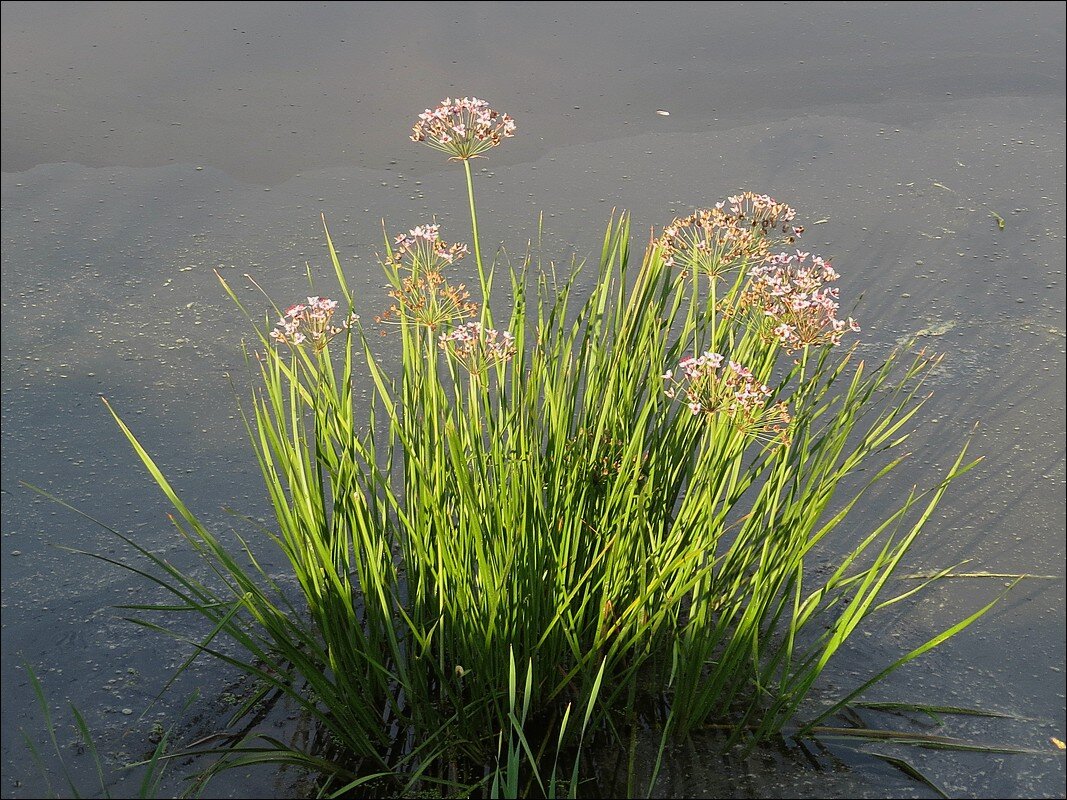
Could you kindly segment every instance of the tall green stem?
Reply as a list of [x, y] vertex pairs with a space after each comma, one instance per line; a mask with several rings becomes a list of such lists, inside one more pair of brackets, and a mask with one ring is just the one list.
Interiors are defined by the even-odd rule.
[[716, 288], [717, 278], [715, 274], [712, 274], [710, 280], [710, 304], [709, 308], [710, 314], [711, 344], [710, 348], [715, 352], [719, 352], [716, 342]]
[[489, 295], [490, 285], [485, 272], [481, 256], [473, 184], [473, 179], [469, 159], [462, 160], [465, 171], [471, 217], [474, 254], [478, 269], [482, 299], [481, 321], [483, 325], [492, 325], [492, 317], [489, 308]]

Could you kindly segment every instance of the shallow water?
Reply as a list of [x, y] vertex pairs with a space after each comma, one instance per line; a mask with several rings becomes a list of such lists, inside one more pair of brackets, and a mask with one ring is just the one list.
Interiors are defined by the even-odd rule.
[[[367, 319], [385, 302], [376, 261], [381, 219], [404, 230], [436, 214], [447, 238], [464, 240], [467, 223], [461, 170], [405, 138], [416, 113], [447, 95], [475, 93], [517, 117], [520, 135], [475, 164], [483, 240], [520, 255], [544, 211], [546, 255], [562, 262], [595, 249], [612, 208], [628, 209], [638, 233], [743, 187], [769, 193], [796, 206], [809, 224], [804, 247], [834, 258], [845, 303], [861, 295], [862, 351], [873, 359], [912, 335], [946, 355], [897, 491], [935, 479], [974, 428], [972, 451], [986, 460], [950, 491], [913, 558], [916, 570], [968, 561], [965, 570], [1054, 575], [1026, 583], [977, 625], [874, 690], [874, 697], [998, 709], [1026, 721], [953, 723], [952, 733], [1042, 750], [1049, 755], [979, 755], [880, 749], [909, 759], [952, 796], [1063, 796], [1064, 760], [1048, 742], [1065, 736], [1064, 543], [1065, 539], [1064, 8], [1059, 4], [727, 5], [499, 5], [152, 5], [3, 4], [2, 342], [3, 792], [5, 797], [37, 797], [45, 786], [19, 735], [44, 743], [43, 725], [21, 664], [33, 665], [55, 705], [77, 704], [115, 764], [148, 750], [152, 723], [172, 720], [187, 691], [202, 688], [190, 729], [208, 733], [226, 707], [216, 698], [227, 677], [205, 666], [141, 719], [139, 715], [187, 653], [124, 622], [115, 606], [150, 596], [142, 580], [57, 546], [122, 557], [113, 536], [23, 489], [19, 480], [40, 485], [182, 565], [192, 561], [167, 524], [165, 502], [139, 468], [99, 399], [102, 394], [124, 415], [192, 506], [218, 527], [230, 524], [224, 506], [256, 516], [267, 513], [254, 464], [247, 453], [228, 375], [244, 384], [240, 340], [248, 332], [217, 284], [213, 269], [241, 287], [246, 272], [281, 300], [304, 292], [304, 263], [327, 268], [318, 217], [324, 211]], [[885, 765], [830, 742], [825, 753], [772, 752], [709, 763], [698, 744], [669, 758], [663, 792], [708, 796], [929, 796], [929, 789]], [[1003, 580], [948, 581], [847, 649], [826, 684], [828, 694], [847, 688], [997, 594]], [[284, 795], [269, 775], [213, 786], [236, 797], [252, 785]], [[93, 785], [89, 758], [67, 751], [86, 792]]]

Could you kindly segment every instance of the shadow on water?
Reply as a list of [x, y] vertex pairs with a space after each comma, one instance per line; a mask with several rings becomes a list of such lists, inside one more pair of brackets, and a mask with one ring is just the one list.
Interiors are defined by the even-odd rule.
[[[243, 323], [218, 287], [213, 269], [238, 286], [247, 271], [281, 303], [305, 293], [304, 262], [328, 275], [317, 215], [324, 211], [367, 320], [385, 303], [377, 262], [383, 216], [392, 231], [437, 217], [449, 240], [464, 240], [467, 225], [461, 173], [405, 138], [416, 113], [447, 94], [477, 92], [517, 117], [520, 133], [476, 169], [484, 239], [521, 254], [544, 212], [544, 253], [562, 263], [595, 250], [612, 207], [628, 209], [639, 232], [744, 187], [774, 194], [807, 217], [803, 248], [834, 258], [845, 304], [861, 295], [862, 355], [874, 362], [908, 339], [945, 353], [898, 492], [934, 481], [969, 435], [984, 464], [951, 490], [914, 558], [916, 571], [967, 560], [965, 570], [1055, 575], [1020, 587], [982, 622], [874, 691], [879, 697], [992, 708], [1033, 720], [1028, 723], [967, 722], [968, 735], [1038, 747], [1064, 735], [1064, 144], [1064, 8], [1055, 4], [807, 6], [619, 5], [609, 14], [568, 4], [416, 6], [415, 13], [366, 4], [317, 7], [157, 4], [141, 8], [57, 3], [3, 6], [2, 548], [4, 797], [37, 797], [44, 787], [19, 737], [45, 737], [21, 662], [33, 664], [56, 707], [69, 700], [84, 711], [112, 768], [141, 754], [156, 722], [171, 722], [189, 692], [200, 690], [188, 738], [207, 735], [221, 718], [228, 675], [210, 664], [190, 672], [143, 720], [138, 716], [188, 654], [132, 629], [112, 607], [151, 592], [135, 580], [54, 548], [54, 544], [124, 557], [113, 538], [20, 488], [18, 480], [42, 485], [184, 566], [193, 563], [166, 523], [165, 508], [99, 403], [103, 394], [126, 416], [187, 500], [220, 530], [232, 524], [224, 506], [259, 517], [267, 508], [236, 412], [229, 375], [244, 396]], [[670, 752], [662, 792], [698, 796], [926, 796], [928, 789], [885, 764], [833, 744], [809, 753], [791, 744], [747, 757], [711, 760], [699, 739]], [[997, 593], [1002, 580], [946, 581], [846, 649], [821, 692], [839, 694]], [[1063, 758], [907, 753], [953, 796], [1054, 796], [1063, 792]], [[220, 794], [287, 794], [271, 777], [241, 774], [215, 787]], [[856, 526], [876, 520], [894, 498], [876, 495]], [[91, 765], [76, 757], [71, 764], [91, 780]]]

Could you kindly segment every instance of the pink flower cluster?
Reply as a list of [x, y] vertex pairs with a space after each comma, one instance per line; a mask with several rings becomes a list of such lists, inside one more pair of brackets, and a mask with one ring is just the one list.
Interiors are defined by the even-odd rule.
[[839, 308], [837, 288], [825, 285], [837, 280], [839, 276], [830, 263], [821, 258], [799, 250], [792, 254], [780, 253], [750, 271], [751, 282], [745, 294], [744, 303], [757, 309], [772, 322], [771, 336], [790, 352], [811, 345], [825, 344], [838, 345], [846, 331], [858, 332], [861, 328], [853, 318], [839, 319], [837, 313]]
[[727, 198], [732, 215], [748, 220], [751, 227], [760, 229], [767, 234], [778, 228], [788, 237], [799, 237], [804, 231], [804, 227], [791, 224], [796, 216], [796, 211], [786, 204], [778, 202], [766, 194], [757, 194], [750, 192], [744, 192]]
[[439, 347], [447, 353], [456, 358], [471, 374], [480, 374], [488, 365], [502, 363], [511, 359], [517, 351], [513, 334], [507, 331], [500, 332], [494, 329], [484, 328], [480, 322], [469, 322], [439, 336]]
[[468, 253], [467, 245], [455, 244], [450, 246], [439, 238], [439, 224], [429, 224], [416, 227], [406, 233], [395, 236], [391, 259], [396, 266], [406, 266], [414, 275], [423, 272], [440, 270], [443, 266], [451, 264]]
[[389, 295], [395, 302], [384, 312], [375, 318], [377, 322], [401, 323], [405, 317], [433, 330], [451, 322], [473, 316], [477, 310], [463, 284], [453, 286], [444, 278], [443, 269], [467, 254], [468, 248], [462, 244], [448, 245], [440, 237], [437, 223], [419, 226], [395, 237], [393, 249], [386, 264], [398, 270], [406, 269], [410, 275], [396, 275]]
[[668, 370], [662, 377], [665, 383], [664, 393], [670, 398], [684, 401], [694, 416], [723, 414], [745, 433], [772, 438], [785, 434], [790, 419], [785, 402], [767, 405], [773, 391], [768, 386], [757, 380], [750, 369], [717, 353], [708, 351], [697, 357], [688, 357], [679, 362], [675, 370]]
[[471, 159], [500, 143], [503, 139], [513, 137], [517, 125], [508, 114], [501, 114], [490, 108], [487, 102], [479, 99], [466, 97], [453, 99], [446, 98], [437, 108], [424, 110], [413, 127], [411, 139], [417, 142], [423, 141], [432, 147], [458, 160]]
[[731, 270], [746, 264], [762, 261], [768, 257], [772, 247], [783, 242], [792, 244], [804, 229], [791, 223], [797, 214], [792, 208], [765, 195], [745, 192], [731, 197], [709, 209], [697, 209], [692, 215], [675, 219], [656, 241], [666, 266], [679, 266], [683, 269], [716, 278]]
[[338, 301], [317, 297], [307, 297], [307, 302], [295, 304], [286, 310], [283, 317], [269, 335], [276, 342], [293, 347], [299, 346], [308, 341], [316, 352], [324, 349], [330, 340], [343, 330], [351, 326], [359, 317], [352, 313], [344, 322], [342, 327], [333, 325], [332, 320], [338, 306]]

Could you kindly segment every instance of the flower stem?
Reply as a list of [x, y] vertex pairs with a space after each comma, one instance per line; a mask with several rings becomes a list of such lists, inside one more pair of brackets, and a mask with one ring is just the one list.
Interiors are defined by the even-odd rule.
[[720, 352], [716, 342], [716, 290], [717, 279], [715, 275], [712, 275], [710, 281], [710, 307], [711, 349], [716, 352]]
[[466, 178], [471, 216], [473, 243], [475, 258], [477, 264], [482, 295], [481, 312], [481, 321], [483, 325], [492, 325], [492, 318], [489, 309], [489, 296], [490, 284], [485, 273], [480, 248], [473, 184], [473, 179], [469, 159], [462, 159]]

